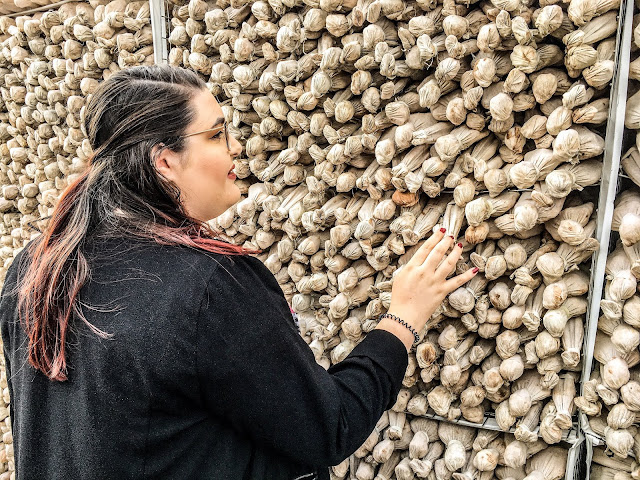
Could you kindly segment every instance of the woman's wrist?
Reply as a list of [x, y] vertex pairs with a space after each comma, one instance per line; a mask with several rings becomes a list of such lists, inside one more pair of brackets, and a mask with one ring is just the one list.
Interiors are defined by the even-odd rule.
[[376, 329], [384, 330], [394, 335], [399, 339], [400, 339], [405, 346], [408, 352], [409, 352], [414, 342], [414, 335], [407, 328], [395, 321], [389, 318], [382, 318], [376, 327]]
[[414, 329], [419, 332], [424, 328], [425, 322], [416, 312], [409, 308], [404, 308], [401, 306], [396, 306], [392, 304], [388, 309], [387, 314], [400, 318], [407, 323]]
[[415, 346], [421, 341], [418, 331], [411, 325], [407, 322], [401, 318], [397, 316], [390, 313], [386, 313], [381, 315], [379, 319], [388, 318], [398, 323], [403, 326], [411, 332], [414, 337], [414, 341], [413, 345]]

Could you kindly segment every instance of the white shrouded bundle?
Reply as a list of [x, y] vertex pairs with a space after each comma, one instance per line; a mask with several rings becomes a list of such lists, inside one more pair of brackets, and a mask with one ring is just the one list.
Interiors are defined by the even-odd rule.
[[593, 453], [593, 462], [591, 466], [591, 479], [616, 480], [629, 480], [637, 478], [640, 474], [640, 469], [637, 463], [630, 457], [626, 459], [622, 459], [618, 457], [610, 457], [606, 452], [605, 447], [595, 447]]

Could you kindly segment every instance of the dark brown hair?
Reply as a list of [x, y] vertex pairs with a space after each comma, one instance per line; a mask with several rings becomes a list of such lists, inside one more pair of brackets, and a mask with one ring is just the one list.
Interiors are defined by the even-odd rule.
[[187, 215], [180, 201], [180, 191], [155, 171], [153, 153], [159, 148], [168, 148], [176, 152], [185, 150], [182, 136], [196, 115], [190, 99], [207, 85], [193, 71], [167, 66], [139, 66], [117, 72], [101, 84], [88, 103], [84, 127], [93, 151], [87, 170], [62, 192], [46, 230], [29, 245], [30, 260], [18, 288], [18, 311], [28, 338], [28, 362], [53, 380], [66, 381], [65, 341], [73, 313], [99, 335], [107, 334], [89, 324], [81, 310], [78, 294], [90, 276], [90, 268], [83, 249], [87, 237], [99, 230], [101, 235], [133, 236], [167, 245], [183, 245], [223, 254], [253, 253], [215, 238], [216, 233], [206, 224]]

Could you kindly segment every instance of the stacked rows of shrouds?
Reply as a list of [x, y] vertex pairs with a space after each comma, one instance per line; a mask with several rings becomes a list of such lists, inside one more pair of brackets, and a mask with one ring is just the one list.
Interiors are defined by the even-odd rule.
[[[69, 182], [85, 167], [91, 151], [82, 127], [85, 104], [100, 81], [122, 68], [132, 65], [153, 63], [152, 37], [148, 2], [131, 2], [116, 0], [67, 3], [49, 11], [13, 18], [0, 16], [0, 179], [0, 273], [2, 278], [13, 258], [44, 224], [40, 219], [50, 214], [56, 200]], [[9, 395], [4, 371], [0, 380], [3, 395], [0, 400], [0, 418], [5, 448], [0, 451], [1, 480], [13, 478], [13, 459], [8, 412]]]
[[[614, 57], [619, 1], [526, 2], [497, 0], [476, 2], [383, 0], [215, 1], [172, 2], [169, 63], [199, 71], [222, 102], [231, 133], [246, 147], [235, 168], [245, 198], [212, 224], [235, 242], [263, 250], [261, 258], [273, 272], [300, 318], [301, 331], [320, 363], [326, 367], [345, 358], [389, 306], [393, 276], [435, 228], [445, 227], [464, 247], [458, 271], [476, 267], [481, 271], [471, 283], [451, 294], [430, 320], [422, 342], [412, 353], [399, 401], [409, 419], [433, 412], [451, 421], [481, 422], [493, 411], [499, 427], [513, 432], [518, 449], [535, 451], [538, 440], [556, 445], [573, 425], [589, 284], [590, 257], [596, 249], [594, 204], [597, 200]], [[422, 474], [402, 441], [399, 456], [384, 460], [368, 454], [348, 474], [367, 479], [388, 462], [407, 465], [418, 479]], [[449, 476], [474, 463], [471, 445], [467, 443], [467, 459], [446, 465]], [[347, 463], [333, 474], [344, 479]]]
[[[468, 480], [511, 479], [515, 480], [526, 478], [532, 480], [562, 478], [566, 469], [567, 451], [559, 447], [550, 447], [542, 440], [526, 444], [516, 440], [512, 434], [478, 429], [406, 415], [393, 409], [384, 414], [374, 431], [361, 448], [352, 456], [331, 469], [332, 477], [376, 480], [412, 480], [418, 478]], [[346, 476], [350, 470], [351, 476]]]
[[50, 214], [55, 201], [68, 182], [84, 168], [91, 152], [82, 127], [85, 103], [100, 81], [121, 68], [142, 63], [153, 63], [152, 37], [148, 3], [119, 0], [103, 5], [84, 3], [67, 3], [52, 11], [14, 18], [0, 17], [0, 90], [3, 102], [0, 106], [0, 183], [2, 187], [0, 210], [2, 217], [0, 224], [0, 256], [5, 270], [15, 253], [37, 231], [28, 225]]
[[[453, 0], [288, 0], [215, 2], [193, 1], [172, 4], [169, 62], [199, 71], [222, 102], [231, 132], [245, 147], [235, 169], [245, 198], [212, 224], [233, 241], [263, 250], [262, 260], [275, 275], [299, 316], [302, 334], [323, 366], [341, 361], [376, 323], [389, 304], [393, 275], [435, 228], [445, 227], [464, 247], [458, 271], [476, 267], [481, 271], [470, 284], [454, 292], [428, 322], [428, 333], [413, 352], [397, 404], [358, 453], [332, 471], [336, 478], [451, 478], [562, 478], [565, 454], [545, 446], [559, 443], [572, 425], [587, 302], [590, 257], [599, 244], [592, 238], [612, 74], [619, 0], [574, 0], [570, 2], [503, 0], [457, 3]], [[28, 225], [49, 214], [57, 195], [84, 166], [91, 152], [81, 128], [84, 105], [100, 80], [122, 67], [153, 62], [148, 4], [118, 1], [63, 4], [58, 10], [12, 20], [0, 16], [0, 88], [7, 107], [0, 115], [1, 253], [4, 266], [35, 233]], [[508, 435], [455, 426], [421, 427], [420, 415], [435, 413], [449, 420], [483, 421], [491, 412]], [[474, 449], [474, 439], [489, 437], [484, 445]]]
[[[617, 197], [612, 222], [613, 237], [612, 250], [607, 259], [604, 297], [601, 301], [594, 351], [594, 369], [589, 380], [584, 384], [582, 395], [575, 399], [576, 406], [587, 415], [591, 430], [601, 438], [616, 460], [622, 460], [631, 455], [640, 458], [640, 433], [637, 428], [640, 423], [640, 298], [638, 292], [638, 281], [640, 277], [640, 235], [633, 230], [640, 229], [640, 187], [625, 190]], [[640, 157], [636, 150], [623, 160], [626, 172], [630, 172], [635, 181], [640, 181]], [[633, 470], [636, 479], [640, 476], [640, 468], [636, 464]]]
[[[622, 171], [628, 178], [622, 180], [616, 200], [612, 223], [612, 236], [610, 252], [606, 264], [606, 279], [604, 295], [601, 301], [594, 352], [594, 367], [590, 380], [585, 383], [583, 395], [575, 399], [577, 407], [588, 416], [590, 429], [602, 439], [608, 451], [613, 454], [613, 464], [601, 463], [606, 466], [639, 479], [640, 468], [633, 458], [640, 458], [640, 362], [640, 296], [638, 292], [638, 282], [640, 278], [640, 155], [635, 144], [622, 158]], [[640, 31], [637, 5], [631, 55], [629, 90], [625, 120], [628, 140], [640, 141], [640, 59], [637, 54], [640, 47]]]

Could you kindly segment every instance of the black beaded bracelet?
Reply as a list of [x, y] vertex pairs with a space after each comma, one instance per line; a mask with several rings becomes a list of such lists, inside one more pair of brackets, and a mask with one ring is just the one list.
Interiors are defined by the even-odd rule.
[[399, 323], [408, 329], [412, 333], [414, 337], [414, 341], [413, 346], [416, 346], [420, 341], [420, 337], [417, 331], [404, 320], [392, 314], [387, 313], [380, 315], [379, 320], [381, 320], [384, 318], [388, 318], [393, 320]]

